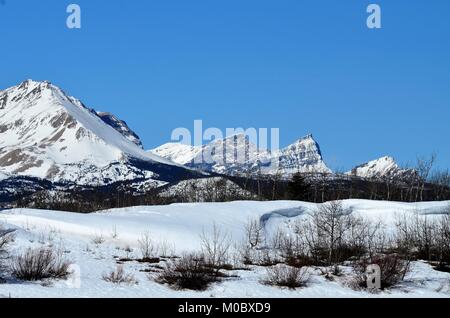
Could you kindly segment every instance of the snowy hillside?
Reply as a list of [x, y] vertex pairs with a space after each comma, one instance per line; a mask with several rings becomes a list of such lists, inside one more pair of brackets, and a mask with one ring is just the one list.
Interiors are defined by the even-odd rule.
[[[27, 80], [19, 85], [0, 92], [0, 173], [41, 178], [56, 182], [72, 181], [81, 184], [102, 184], [125, 180], [131, 180], [139, 178], [164, 180], [165, 176], [161, 175], [150, 166], [155, 165], [159, 168], [163, 166], [169, 171], [171, 166], [176, 171], [186, 171], [170, 161], [143, 151], [140, 147], [140, 140], [124, 123], [112, 115], [103, 113], [98, 113], [86, 107], [78, 100], [65, 94], [62, 90], [48, 82], [38, 82]], [[135, 162], [140, 162], [139, 168]]]
[[331, 171], [326, 165], [323, 160], [319, 145], [314, 139], [312, 134], [300, 139], [293, 144], [283, 149], [274, 151], [271, 153], [263, 149], [258, 149], [258, 146], [251, 142], [247, 136], [243, 134], [228, 137], [222, 140], [215, 140], [208, 144], [201, 146], [189, 146], [178, 143], [168, 143], [150, 151], [152, 153], [181, 164], [207, 171], [231, 175], [244, 174], [250, 171], [254, 173], [259, 172], [269, 175], [278, 174], [287, 177], [297, 172], [312, 172], [331, 173]]
[[[295, 290], [267, 286], [261, 283], [266, 268], [250, 267], [246, 270], [237, 270], [232, 273], [238, 277], [213, 285], [211, 289], [204, 292], [178, 291], [149, 279], [148, 265], [135, 262], [124, 263], [126, 271], [134, 274], [139, 284], [131, 286], [116, 286], [103, 280], [102, 275], [116, 267], [119, 258], [131, 257], [138, 254], [138, 241], [143, 233], [150, 233], [154, 242], [163, 243], [170, 252], [178, 255], [184, 251], [198, 250], [202, 231], [209, 232], [214, 224], [230, 235], [233, 242], [243, 241], [245, 235], [244, 226], [250, 220], [260, 220], [264, 227], [265, 235], [272, 235], [280, 228], [289, 232], [295, 220], [299, 220], [319, 206], [315, 204], [290, 201], [274, 202], [241, 202], [197, 204], [176, 204], [168, 206], [137, 207], [104, 211], [91, 215], [21, 209], [0, 212], [0, 220], [3, 227], [17, 229], [16, 238], [11, 248], [14, 253], [31, 246], [37, 247], [49, 244], [60, 247], [67, 258], [80, 267], [81, 279], [81, 288], [75, 288], [63, 280], [45, 286], [39, 282], [23, 284], [13, 281], [0, 284], [0, 295], [15, 297], [419, 297], [450, 297], [450, 274], [433, 270], [429, 264], [414, 261], [413, 270], [401, 286], [375, 294], [356, 290], [345, 284], [345, 278], [352, 270], [343, 266], [344, 277], [332, 281], [325, 279], [318, 269], [313, 272], [308, 286]], [[393, 225], [396, 213], [417, 213], [430, 217], [441, 215], [450, 202], [423, 203], [413, 204], [356, 200], [344, 201], [344, 206], [352, 208], [353, 212], [373, 220], [383, 220], [388, 227]]]
[[159, 156], [180, 164], [184, 165], [190, 163], [201, 151], [202, 147], [191, 146], [178, 143], [167, 143], [160, 146], [150, 151], [152, 153]]
[[396, 177], [400, 179], [403, 177], [416, 173], [412, 170], [406, 170], [401, 168], [396, 162], [394, 158], [386, 156], [375, 160], [374, 160], [356, 167], [350, 171], [345, 174], [369, 179], [386, 177], [391, 178]]
[[211, 178], [205, 178], [189, 180], [184, 180], [170, 186], [163, 190], [160, 194], [163, 197], [178, 197], [183, 199], [183, 202], [219, 202], [232, 200], [236, 200], [240, 198], [251, 199], [257, 199], [256, 195], [243, 189], [235, 183], [222, 177], [213, 177]]

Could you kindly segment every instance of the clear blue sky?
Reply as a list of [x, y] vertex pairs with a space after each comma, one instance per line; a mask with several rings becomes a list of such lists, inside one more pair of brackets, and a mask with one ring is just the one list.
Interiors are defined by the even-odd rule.
[[[282, 145], [287, 145], [305, 134], [313, 133], [321, 146], [327, 163], [334, 168], [347, 168], [383, 155], [392, 155], [401, 163], [414, 163], [416, 156], [437, 152], [440, 167], [450, 167], [450, 0], [387, 0], [383, 1], [337, 0], [138, 0], [134, 1], [104, 0], [48, 0], [42, 1], [4, 0], [0, 4], [0, 89], [12, 86], [27, 78], [51, 81], [95, 109], [113, 112], [126, 121], [142, 138], [147, 149], [169, 141], [171, 131], [177, 127], [193, 127], [193, 119], [204, 119], [204, 125], [218, 127], [280, 127]], [[372, 2], [382, 6], [383, 30], [369, 30], [366, 26], [366, 8]], [[66, 29], [66, 6], [74, 1], [82, 7], [82, 30]]]

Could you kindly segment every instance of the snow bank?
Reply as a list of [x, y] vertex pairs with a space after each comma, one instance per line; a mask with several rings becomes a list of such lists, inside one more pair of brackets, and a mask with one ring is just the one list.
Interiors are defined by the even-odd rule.
[[[53, 211], [22, 209], [11, 210], [0, 214], [1, 220], [19, 227], [34, 227], [42, 230], [47, 229], [56, 230], [67, 235], [89, 239], [96, 235], [109, 236], [114, 227], [118, 231], [120, 244], [135, 245], [139, 237], [146, 232], [150, 232], [155, 240], [164, 241], [174, 244], [181, 250], [187, 250], [198, 249], [200, 242], [199, 235], [204, 231], [209, 231], [215, 223], [223, 231], [229, 233], [233, 240], [239, 241], [243, 238], [245, 225], [248, 221], [257, 219], [264, 223], [267, 231], [272, 232], [307, 213], [314, 211], [318, 206], [317, 204], [293, 201], [260, 202], [244, 201], [240, 202], [175, 204], [166, 206], [146, 206], [107, 210], [91, 214], [82, 214]], [[442, 214], [445, 208], [450, 207], [450, 202], [416, 203], [405, 203], [359, 200], [346, 200], [343, 205], [354, 212], [375, 221], [381, 220], [388, 226], [394, 224], [396, 215], [406, 212], [428, 215]]]

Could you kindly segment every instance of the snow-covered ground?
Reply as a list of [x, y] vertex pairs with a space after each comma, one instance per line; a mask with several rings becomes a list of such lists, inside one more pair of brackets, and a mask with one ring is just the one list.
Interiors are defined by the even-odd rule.
[[[200, 249], [200, 234], [204, 231], [209, 232], [214, 224], [238, 243], [244, 237], [244, 225], [251, 219], [258, 219], [262, 221], [268, 234], [282, 227], [289, 227], [290, 223], [316, 208], [317, 204], [289, 201], [275, 202], [243, 202], [188, 204], [176, 204], [168, 206], [151, 206], [116, 209], [90, 214], [79, 214], [54, 211], [44, 211], [25, 209], [17, 209], [0, 212], [0, 223], [3, 227], [16, 228], [16, 238], [10, 248], [12, 254], [30, 246], [34, 247], [51, 244], [61, 249], [68, 260], [80, 267], [81, 279], [80, 289], [70, 283], [73, 277], [65, 281], [56, 281], [49, 285], [41, 283], [26, 283], [12, 280], [0, 285], [0, 296], [10, 297], [450, 297], [450, 274], [436, 271], [429, 265], [423, 262], [413, 262], [413, 270], [401, 285], [390, 290], [374, 294], [355, 290], [348, 286], [349, 276], [345, 275], [334, 281], [329, 281], [317, 272], [312, 275], [307, 287], [293, 290], [267, 286], [261, 283], [266, 271], [264, 268], [252, 267], [248, 270], [235, 271], [231, 273], [238, 276], [213, 285], [205, 292], [176, 291], [164, 285], [159, 284], [148, 278], [149, 274], [143, 271], [149, 269], [150, 265], [136, 262], [128, 262], [124, 264], [125, 271], [136, 276], [138, 284], [133, 286], [112, 284], [103, 280], [102, 276], [116, 268], [117, 258], [130, 256], [139, 257], [138, 240], [145, 233], [149, 233], [154, 241], [162, 243], [178, 255], [184, 251], [191, 251]], [[383, 220], [388, 226], [393, 224], [396, 213], [413, 212], [429, 215], [441, 215], [450, 202], [422, 203], [417, 204], [356, 200], [344, 201], [345, 206], [352, 208], [354, 212], [375, 220]], [[95, 244], [93, 239], [102, 236], [104, 243]], [[349, 272], [351, 268], [343, 268], [344, 272]], [[132, 251], [126, 251], [127, 247], [131, 247]]]

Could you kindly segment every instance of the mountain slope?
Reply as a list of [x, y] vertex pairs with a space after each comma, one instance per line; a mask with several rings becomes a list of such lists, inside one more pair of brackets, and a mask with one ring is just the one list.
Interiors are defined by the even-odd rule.
[[106, 112], [96, 112], [96, 113], [105, 123], [113, 128], [120, 133], [127, 139], [135, 144], [143, 150], [143, 146], [142, 142], [137, 134], [133, 131], [130, 128], [125, 121], [121, 120], [118, 118], [113, 114]]
[[62, 90], [48, 82], [38, 82], [27, 80], [19, 85], [0, 92], [0, 173], [41, 178], [57, 182], [75, 182], [79, 184], [104, 184], [117, 181], [141, 178], [164, 180], [163, 176], [152, 171], [152, 165], [172, 167], [177, 173], [168, 171], [172, 178], [178, 173], [190, 172], [170, 161], [144, 151], [138, 146], [134, 137], [120, 122], [114, 120], [116, 127], [110, 123], [105, 123], [105, 117], [110, 121], [116, 118], [109, 115], [99, 115], [94, 111], [86, 107], [78, 100], [65, 94]]
[[152, 153], [181, 164], [207, 171], [232, 175], [241, 174], [249, 172], [258, 173], [269, 175], [279, 174], [287, 177], [297, 172], [310, 172], [331, 173], [331, 171], [326, 165], [323, 160], [319, 145], [314, 139], [312, 134], [300, 139], [293, 144], [283, 149], [271, 152], [264, 150], [259, 150], [257, 146], [249, 140], [247, 136], [243, 134], [239, 134], [222, 139], [216, 140], [208, 144], [201, 146], [189, 146], [177, 143], [168, 143], [149, 151]]
[[415, 174], [415, 171], [411, 169], [402, 169], [396, 162], [394, 158], [387, 156], [374, 160], [370, 161], [366, 163], [356, 167], [350, 171], [345, 174], [349, 175], [368, 179], [387, 178], [398, 178], [400, 179]]

